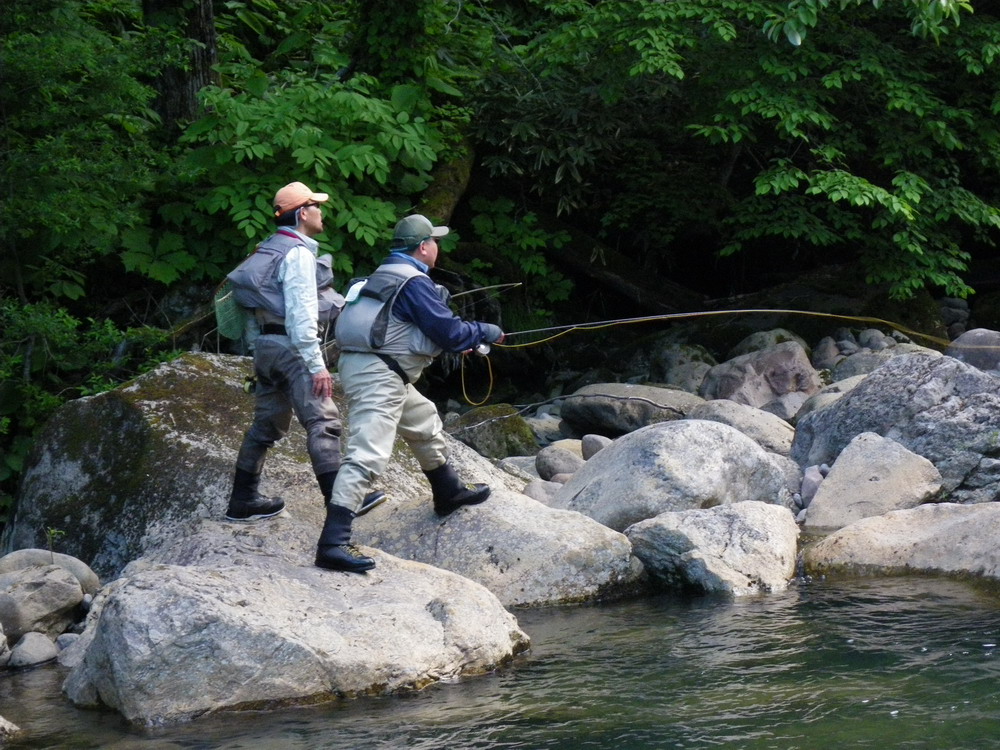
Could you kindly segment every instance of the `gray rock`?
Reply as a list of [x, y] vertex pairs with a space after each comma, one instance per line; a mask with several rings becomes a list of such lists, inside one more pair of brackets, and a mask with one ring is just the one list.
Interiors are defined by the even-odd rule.
[[803, 480], [801, 486], [801, 507], [807, 508], [813, 499], [817, 491], [825, 476], [818, 466], [810, 466], [805, 469], [803, 473]]
[[623, 436], [589, 460], [556, 494], [552, 501], [553, 506], [583, 513], [605, 525], [618, 530], [664, 512], [704, 508], [747, 500], [758, 500], [791, 506], [791, 494], [778, 456], [765, 451], [752, 440], [728, 425], [700, 420], [683, 420], [652, 425]]
[[8, 667], [13, 668], [20, 668], [38, 665], [56, 658], [58, 649], [54, 642], [44, 634], [36, 632], [27, 632], [17, 640], [11, 651]]
[[772, 414], [786, 421], [792, 421], [808, 399], [807, 394], [802, 392], [795, 392], [782, 395], [766, 404], [761, 407], [762, 410]]
[[649, 384], [658, 383], [676, 387], [693, 394], [697, 392], [705, 373], [717, 363], [711, 354], [702, 346], [678, 342], [670, 332], [642, 339], [637, 345], [637, 349], [628, 360], [625, 367], [628, 377], [636, 382]]
[[807, 414], [830, 405], [855, 387], [865, 379], [866, 373], [834, 382], [825, 386], [818, 392], [809, 397], [801, 406], [792, 421], [797, 424], [798, 420]]
[[891, 439], [932, 462], [941, 474], [944, 497], [959, 502], [990, 502], [1000, 494], [1000, 463], [997, 459], [997, 436], [1000, 432], [1000, 380], [953, 358], [922, 354], [908, 354], [891, 359], [835, 403], [798, 420], [791, 456], [800, 466], [832, 462], [854, 437], [864, 432], [872, 432]]
[[528, 456], [513, 456], [502, 459], [497, 462], [497, 467], [526, 483], [539, 479], [538, 473], [535, 467], [535, 454]]
[[889, 511], [913, 507], [935, 499], [941, 488], [941, 475], [930, 461], [913, 453], [894, 441], [872, 433], [862, 433], [854, 438], [840, 454], [809, 504], [803, 530], [810, 534], [825, 534], [866, 517], [880, 515]]
[[495, 459], [501, 459], [510, 456], [523, 455], [534, 452], [538, 446], [534, 431], [527, 421], [521, 416], [516, 408], [508, 404], [497, 404], [488, 406], [474, 408], [453, 420], [447, 427], [449, 434], [471, 447], [483, 456]]
[[956, 309], [945, 306], [940, 307], [939, 317], [942, 323], [947, 327], [958, 324], [963, 325], [967, 323], [969, 318], [969, 311]]
[[635, 593], [646, 582], [643, 569], [624, 536], [582, 515], [544, 505], [520, 493], [498, 490], [482, 505], [461, 509], [442, 520], [434, 515], [427, 499], [394, 501], [389, 513], [372, 512], [355, 521], [355, 539], [403, 558], [415, 560], [458, 573], [487, 587], [505, 606], [534, 606], [618, 598]]
[[945, 354], [984, 371], [991, 371], [1000, 370], [1000, 332], [981, 328], [977, 328], [965, 332], [952, 341], [946, 350]]
[[572, 474], [584, 465], [584, 460], [579, 453], [575, 453], [561, 447], [557, 444], [553, 444], [542, 449], [535, 455], [536, 469], [540, 478], [544, 480], [551, 480], [555, 474]]
[[601, 450], [609, 445], [613, 442], [610, 438], [600, 435], [589, 434], [582, 437], [581, 442], [581, 454], [584, 460], [588, 460]]
[[869, 328], [861, 331], [858, 335], [858, 343], [863, 347], [873, 351], [880, 351], [895, 346], [897, 342], [893, 338], [886, 336], [881, 330]]
[[728, 352], [726, 359], [730, 360], [750, 353], [766, 351], [786, 342], [796, 342], [804, 351], [809, 352], [809, 344], [797, 334], [784, 328], [776, 328], [771, 330], [755, 332], [747, 336], [737, 344]]
[[651, 380], [680, 388], [685, 391], [697, 395], [706, 376], [714, 365], [704, 362], [688, 362], [679, 364], [669, 369], [662, 378], [656, 378]]
[[[34, 459], [29, 462], [11, 535], [14, 541], [32, 537], [36, 528], [66, 525], [67, 516], [77, 531], [60, 541], [108, 578], [116, 577], [128, 562], [142, 557], [164, 563], [198, 565], [208, 558], [221, 565], [211, 547], [234, 555], [234, 541], [214, 530], [205, 543], [201, 527], [230, 527], [219, 523], [225, 510], [239, 438], [249, 421], [252, 402], [241, 390], [243, 359], [224, 355], [185, 355], [114, 392], [68, 403], [56, 413], [39, 440]], [[388, 503], [354, 523], [354, 542], [378, 545], [393, 555], [454, 568], [454, 572], [498, 585], [495, 593], [507, 602], [544, 604], [626, 592], [642, 571], [624, 537], [609, 539], [599, 525], [581, 516], [564, 515], [545, 528], [554, 512], [520, 493], [527, 481], [499, 468], [462, 443], [446, 435], [451, 462], [464, 481], [489, 483], [494, 494], [485, 505], [462, 509], [444, 520], [433, 514], [428, 482], [410, 451], [400, 442], [383, 475], [373, 485], [388, 492]], [[306, 456], [303, 431], [295, 423], [288, 437], [268, 452], [261, 492], [285, 497], [287, 515], [262, 525], [287, 548], [298, 551], [302, 564], [310, 564], [325, 511]], [[261, 567], [257, 553], [248, 549], [244, 565]], [[118, 433], [137, 435], [123, 451]], [[243, 525], [235, 525], [247, 539], [261, 539]], [[595, 560], [605, 567], [581, 572]], [[512, 522], [523, 525], [522, 534], [512, 529]], [[539, 578], [533, 570], [545, 567]]]
[[11, 722], [0, 716], [0, 743], [8, 741], [15, 738], [21, 731], [19, 727]]
[[562, 409], [562, 418], [581, 434], [593, 433], [613, 437], [625, 434], [650, 424], [685, 418], [694, 407], [703, 402], [701, 398], [679, 389], [616, 383], [602, 383], [583, 387], [567, 398]]
[[731, 426], [751, 438], [766, 450], [780, 455], [789, 456], [794, 430], [788, 422], [775, 415], [756, 408], [725, 399], [707, 401], [694, 409], [689, 418], [714, 421]]
[[933, 503], [859, 520], [805, 548], [803, 555], [805, 571], [813, 575], [890, 575], [915, 573], [968, 575], [1000, 580], [1000, 560], [996, 540], [1000, 534], [1000, 504], [992, 503], [965, 505], [950, 503]]
[[542, 480], [539, 479], [526, 485], [523, 492], [526, 496], [544, 505], [549, 505], [553, 496], [561, 488], [562, 484], [557, 482]]
[[702, 592], [719, 592], [737, 596], [784, 590], [795, 572], [798, 529], [792, 512], [788, 508], [757, 502], [740, 502], [708, 509], [664, 513], [629, 527], [625, 532], [646, 568], [655, 579], [671, 587], [692, 588]]
[[65, 681], [64, 692], [75, 703], [85, 706], [108, 705], [134, 724], [151, 725], [175, 722], [222, 710], [296, 704], [421, 687], [432, 682], [490, 671], [528, 647], [528, 638], [488, 590], [462, 577], [441, 570], [378, 553], [378, 567], [364, 575], [323, 571], [304, 560], [286, 563], [284, 552], [271, 548], [281, 561], [272, 559], [266, 571], [245, 565], [229, 567], [188, 567], [139, 564], [103, 591], [99, 617], [89, 620], [85, 650]]
[[873, 351], [869, 349], [860, 349], [835, 365], [831, 372], [831, 376], [835, 382], [871, 373], [893, 358], [909, 354], [925, 354], [931, 356], [942, 356], [939, 352], [918, 345], [903, 343], [892, 348], [879, 351]]
[[560, 439], [564, 437], [562, 430], [562, 420], [558, 413], [553, 414], [539, 414], [534, 416], [526, 417], [525, 421], [534, 433], [537, 444], [543, 446]]
[[76, 619], [75, 612], [84, 595], [77, 578], [64, 568], [56, 565], [46, 565], [35, 567], [17, 569], [0, 575], [0, 622], [8, 638], [17, 639], [29, 632], [34, 631], [54, 638], [72, 625]]
[[747, 405], [760, 408], [787, 394], [801, 392], [806, 398], [820, 389], [821, 383], [802, 346], [796, 342], [792, 341], [779, 344], [768, 350], [754, 352], [737, 357], [712, 368], [705, 379], [699, 393], [705, 400], [728, 399]]
[[53, 565], [57, 565], [63, 568], [75, 576], [85, 594], [94, 595], [99, 589], [101, 584], [99, 578], [87, 564], [75, 557], [43, 549], [20, 549], [0, 557], [0, 574], [31, 567]]
[[818, 343], [812, 350], [811, 361], [815, 369], [820, 370], [831, 370], [845, 356], [833, 338], [828, 336], [821, 339]]
[[9, 644], [1, 623], [0, 624], [0, 667], [6, 666], [10, 656], [10, 651]]

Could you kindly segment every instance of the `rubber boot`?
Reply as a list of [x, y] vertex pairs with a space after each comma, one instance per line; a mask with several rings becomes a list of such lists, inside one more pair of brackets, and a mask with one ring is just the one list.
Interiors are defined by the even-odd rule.
[[462, 483], [454, 469], [447, 462], [441, 466], [424, 473], [431, 485], [434, 509], [437, 515], [443, 517], [450, 514], [462, 506], [479, 504], [485, 501], [490, 496], [490, 488], [485, 484], [478, 484], [466, 485]]
[[333, 504], [328, 504], [326, 519], [318, 543], [315, 564], [323, 569], [362, 573], [375, 567], [375, 561], [369, 557], [356, 555], [350, 547], [351, 525], [355, 514], [345, 507]]
[[253, 521], [269, 518], [277, 515], [285, 509], [285, 502], [279, 498], [269, 498], [261, 496], [258, 491], [260, 475], [236, 468], [235, 473], [233, 487], [225, 518], [230, 521]]
[[[364, 515], [374, 508], [386, 501], [387, 497], [385, 493], [381, 491], [374, 491], [369, 493], [364, 497], [361, 508], [355, 514], [355, 518]], [[324, 505], [328, 505], [332, 496], [333, 487], [337, 474], [336, 470], [316, 476], [319, 484], [324, 502]]]

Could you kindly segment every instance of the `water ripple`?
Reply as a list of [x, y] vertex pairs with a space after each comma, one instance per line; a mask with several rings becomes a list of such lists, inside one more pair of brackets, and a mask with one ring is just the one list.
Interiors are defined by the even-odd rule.
[[604, 606], [516, 612], [522, 627], [532, 636], [533, 649], [509, 668], [489, 676], [434, 686], [417, 693], [295, 710], [204, 719], [190, 725], [142, 733], [127, 728], [113, 715], [79, 711], [59, 700], [44, 669], [0, 679], [0, 713], [29, 732], [18, 748], [108, 747], [133, 750], [272, 747], [340, 750], [344, 748], [452, 750], [650, 748], [901, 748], [1000, 749], [995, 727], [1000, 711], [1000, 660], [994, 655], [1000, 636], [1000, 598], [964, 583], [938, 579], [902, 578], [801, 584], [784, 593], [747, 600], [659, 598]]

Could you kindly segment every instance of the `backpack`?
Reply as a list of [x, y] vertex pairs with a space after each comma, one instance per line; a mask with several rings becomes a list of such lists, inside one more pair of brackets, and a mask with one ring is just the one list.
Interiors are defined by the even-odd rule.
[[[253, 252], [231, 272], [216, 291], [215, 298], [216, 319], [220, 335], [237, 340], [242, 337], [250, 309], [262, 308], [281, 319], [285, 316], [284, 302], [279, 285], [276, 280], [278, 268], [290, 249], [301, 243], [299, 239], [279, 232], [258, 245]], [[320, 323], [330, 326], [339, 314], [345, 303], [344, 298], [332, 287], [334, 279], [331, 255], [321, 255], [316, 260], [316, 280]]]

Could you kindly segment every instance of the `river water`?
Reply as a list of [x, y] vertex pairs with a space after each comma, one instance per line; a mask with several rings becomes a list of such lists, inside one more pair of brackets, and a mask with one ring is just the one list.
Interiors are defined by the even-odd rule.
[[255, 748], [396, 750], [528, 749], [791, 748], [918, 748], [983, 750], [1000, 746], [1000, 593], [957, 581], [912, 577], [838, 582], [800, 582], [784, 593], [743, 601], [665, 596], [600, 606], [516, 611], [521, 626], [532, 638], [532, 651], [496, 674], [431, 687], [417, 693], [304, 708], [208, 717], [182, 726], [150, 730], [130, 728], [113, 713], [76, 710], [58, 694], [64, 672], [56, 665], [0, 676], [0, 714], [26, 731], [14, 748], [114, 748], [122, 750], [164, 750], [175, 748]]

